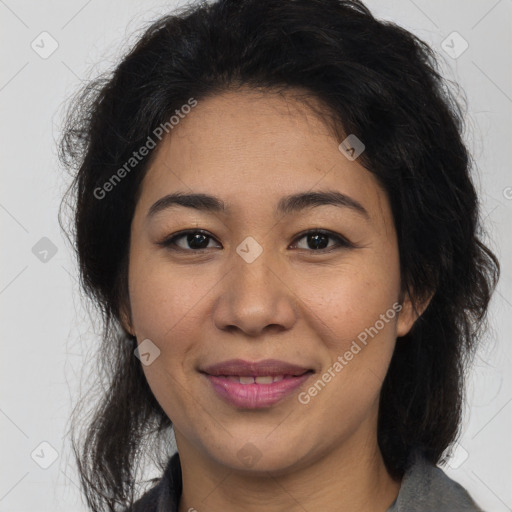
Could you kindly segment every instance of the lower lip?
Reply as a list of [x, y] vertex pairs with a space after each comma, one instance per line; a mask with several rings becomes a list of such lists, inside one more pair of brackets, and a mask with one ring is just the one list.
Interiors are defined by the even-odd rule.
[[215, 376], [204, 374], [212, 385], [214, 390], [224, 399], [231, 404], [238, 407], [249, 409], [257, 409], [271, 406], [290, 394], [302, 385], [312, 374], [312, 372], [308, 372], [300, 376], [288, 378], [269, 384], [241, 384], [222, 377]]

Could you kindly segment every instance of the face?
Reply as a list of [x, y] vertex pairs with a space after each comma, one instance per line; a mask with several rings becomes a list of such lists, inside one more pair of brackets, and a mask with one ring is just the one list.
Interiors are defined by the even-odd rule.
[[[151, 354], [143, 368], [153, 393], [173, 423], [179, 450], [187, 450], [231, 469], [278, 472], [305, 465], [326, 454], [376, 439], [379, 392], [398, 336], [404, 335], [414, 322], [407, 302], [399, 312], [400, 280], [397, 239], [388, 200], [372, 174], [340, 152], [339, 142], [313, 112], [292, 97], [247, 90], [225, 93], [201, 101], [163, 140], [143, 182], [131, 229], [129, 277], [130, 310], [124, 325]], [[224, 207], [209, 201], [181, 204], [161, 198], [175, 193], [213, 195]], [[311, 200], [311, 193], [328, 193]]]

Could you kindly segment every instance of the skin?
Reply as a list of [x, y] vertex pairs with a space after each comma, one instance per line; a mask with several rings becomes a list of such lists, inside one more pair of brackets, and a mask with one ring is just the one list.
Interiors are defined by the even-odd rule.
[[[298, 403], [297, 394], [307, 389], [348, 350], [353, 340], [400, 300], [400, 277], [397, 238], [388, 199], [372, 174], [355, 161], [350, 161], [338, 150], [339, 141], [313, 111], [292, 96], [242, 88], [202, 100], [162, 141], [144, 180], [131, 227], [129, 278], [129, 307], [122, 325], [141, 342], [149, 337], [161, 353], [144, 371], [153, 393], [173, 423], [181, 461], [184, 485], [179, 511], [305, 511], [385, 511], [398, 495], [400, 484], [388, 475], [377, 442], [378, 399], [397, 337], [408, 333], [416, 318], [408, 300], [402, 301], [403, 309], [307, 404]], [[242, 410], [223, 401], [197, 369], [232, 358], [258, 361], [270, 357], [312, 368], [316, 374], [300, 389], [271, 407], [258, 410]], [[284, 216], [273, 213], [280, 198], [289, 194], [334, 189], [358, 201], [368, 212], [368, 218], [351, 208], [323, 205]], [[148, 218], [148, 208], [165, 195], [176, 191], [212, 194], [222, 199], [232, 210], [213, 213], [175, 206]], [[203, 229], [212, 237], [202, 253], [187, 244], [186, 236], [176, 241], [181, 252], [157, 243], [185, 229]], [[327, 250], [316, 249], [301, 232], [318, 228], [346, 237], [356, 247], [338, 247], [336, 238], [326, 238]], [[254, 238], [264, 251], [249, 264], [235, 250], [248, 235]], [[254, 464], [248, 469], [237, 455], [244, 448], [256, 454]]]

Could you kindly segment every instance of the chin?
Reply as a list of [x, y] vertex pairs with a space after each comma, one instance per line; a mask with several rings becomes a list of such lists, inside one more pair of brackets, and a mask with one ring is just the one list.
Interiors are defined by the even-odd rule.
[[274, 476], [286, 474], [300, 466], [308, 459], [313, 456], [312, 447], [308, 446], [307, 439], [293, 441], [289, 438], [285, 444], [283, 439], [269, 438], [267, 432], [258, 437], [248, 437], [230, 438], [227, 445], [219, 444], [214, 447], [205, 447], [205, 451], [220, 464], [234, 471], [255, 475], [260, 474], [268, 476], [269, 473]]

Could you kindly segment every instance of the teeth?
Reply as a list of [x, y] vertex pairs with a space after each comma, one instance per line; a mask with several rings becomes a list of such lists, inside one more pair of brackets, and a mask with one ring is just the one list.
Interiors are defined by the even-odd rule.
[[271, 384], [273, 381], [273, 377], [271, 376], [259, 376], [255, 378], [255, 382], [258, 384]]
[[271, 384], [274, 382], [278, 382], [286, 378], [292, 378], [293, 376], [276, 375], [278, 376], [259, 376], [255, 377], [249, 376], [222, 376], [230, 381], [235, 382], [242, 384], [255, 384], [253, 383], [262, 384]]

